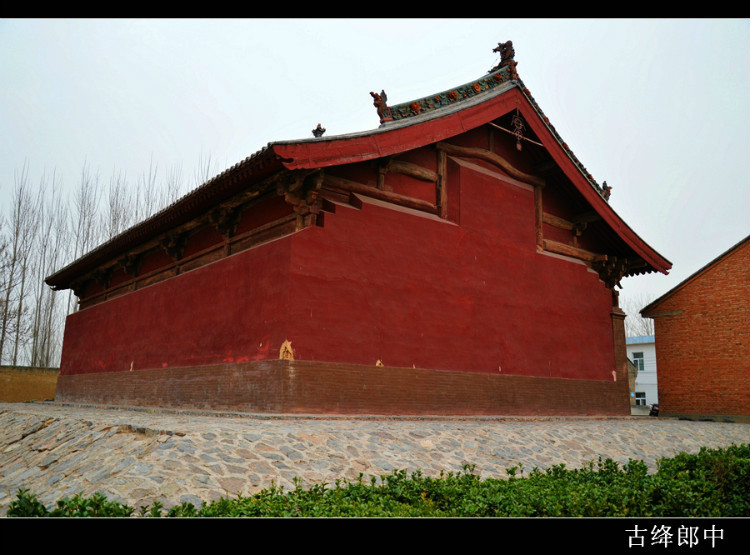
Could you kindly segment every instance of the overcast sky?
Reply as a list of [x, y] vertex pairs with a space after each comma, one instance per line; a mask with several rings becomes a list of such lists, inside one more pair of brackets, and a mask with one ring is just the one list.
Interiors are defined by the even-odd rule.
[[308, 138], [318, 122], [327, 129], [326, 136], [377, 128], [379, 121], [369, 93], [385, 89], [391, 106], [480, 78], [500, 60], [491, 48], [509, 39], [514, 43], [519, 75], [555, 128], [595, 179], [613, 187], [610, 205], [649, 244], [674, 264], [669, 276], [655, 274], [624, 279], [622, 297], [658, 297], [750, 233], [750, 19], [619, 20], [413, 19], [78, 20], [0, 19], [0, 202], [8, 203], [16, 174], [26, 165], [32, 183], [54, 171], [72, 191], [85, 164], [99, 174], [103, 188], [116, 170], [134, 182], [154, 164], [162, 174], [179, 167], [192, 188], [200, 165], [210, 161], [216, 175], [273, 141]]

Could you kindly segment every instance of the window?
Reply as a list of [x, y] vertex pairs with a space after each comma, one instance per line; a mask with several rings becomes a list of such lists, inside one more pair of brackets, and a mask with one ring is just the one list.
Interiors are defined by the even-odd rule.
[[636, 367], [639, 371], [644, 371], [644, 353], [642, 352], [634, 352], [633, 355], [633, 362]]
[[635, 392], [635, 405], [638, 406], [646, 406], [646, 396], [645, 392]]

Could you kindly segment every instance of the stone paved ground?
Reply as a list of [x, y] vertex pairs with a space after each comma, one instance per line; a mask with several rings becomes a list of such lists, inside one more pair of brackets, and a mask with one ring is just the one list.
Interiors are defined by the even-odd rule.
[[297, 477], [303, 486], [342, 478], [355, 479], [361, 473], [367, 478], [389, 473], [394, 469], [420, 470], [427, 475], [437, 475], [442, 471], [461, 471], [464, 464], [474, 464], [482, 477], [507, 477], [506, 469], [521, 464], [525, 470], [542, 469], [564, 463], [568, 468], [579, 467], [601, 456], [624, 464], [631, 458], [644, 461], [654, 472], [657, 459], [682, 452], [697, 452], [701, 446], [718, 447], [750, 442], [750, 423], [704, 422], [642, 417], [602, 418], [452, 418], [328, 417], [277, 416], [156, 410], [138, 410], [68, 406], [51, 403], [0, 403], [0, 515], [4, 515], [18, 488], [28, 488], [48, 506], [66, 495], [104, 493], [108, 498], [136, 506], [160, 501], [167, 507], [186, 501], [196, 504], [242, 493], [247, 495], [274, 484], [291, 490]]

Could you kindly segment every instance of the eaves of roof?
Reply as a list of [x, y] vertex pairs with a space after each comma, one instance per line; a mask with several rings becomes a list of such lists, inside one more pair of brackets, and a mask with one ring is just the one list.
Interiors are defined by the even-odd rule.
[[46, 278], [45, 282], [54, 289], [69, 287], [71, 280], [93, 270], [119, 254], [193, 219], [204, 213], [206, 209], [230, 197], [247, 186], [247, 178], [257, 180], [284, 168], [270, 144], [214, 177], [165, 208], [100, 245]]
[[556, 131], [515, 72], [504, 67], [482, 78], [448, 91], [395, 106], [390, 110], [399, 116], [373, 130], [335, 136], [274, 142], [213, 178], [164, 209], [101, 245], [47, 278], [46, 283], [56, 289], [69, 286], [71, 281], [128, 250], [202, 214], [209, 208], [273, 173], [282, 170], [316, 169], [370, 160], [402, 153], [447, 139], [488, 123], [517, 108], [549, 153], [592, 207], [623, 240], [632, 249], [648, 263], [652, 271], [667, 273], [672, 264], [644, 242], [615, 212], [603, 196], [603, 189], [593, 178]]
[[[593, 178], [556, 131], [526, 88], [520, 87], [522, 92], [538, 118], [531, 118], [527, 117], [526, 121], [542, 141], [555, 162], [559, 165], [591, 206], [607, 223], [614, 232], [624, 240], [626, 244], [656, 271], [667, 274], [673, 264], [647, 244], [615, 211], [603, 195], [603, 189]], [[652, 270], [644, 270], [628, 274], [645, 273]]]

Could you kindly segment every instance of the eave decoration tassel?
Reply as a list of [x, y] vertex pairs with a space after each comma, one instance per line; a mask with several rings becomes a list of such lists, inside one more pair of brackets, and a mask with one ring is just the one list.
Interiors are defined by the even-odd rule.
[[525, 128], [522, 118], [517, 108], [516, 113], [512, 119], [512, 124], [514, 129], [513, 133], [516, 137], [517, 140], [516, 145], [517, 150], [520, 151], [522, 150], [522, 139], [524, 139], [523, 132]]

